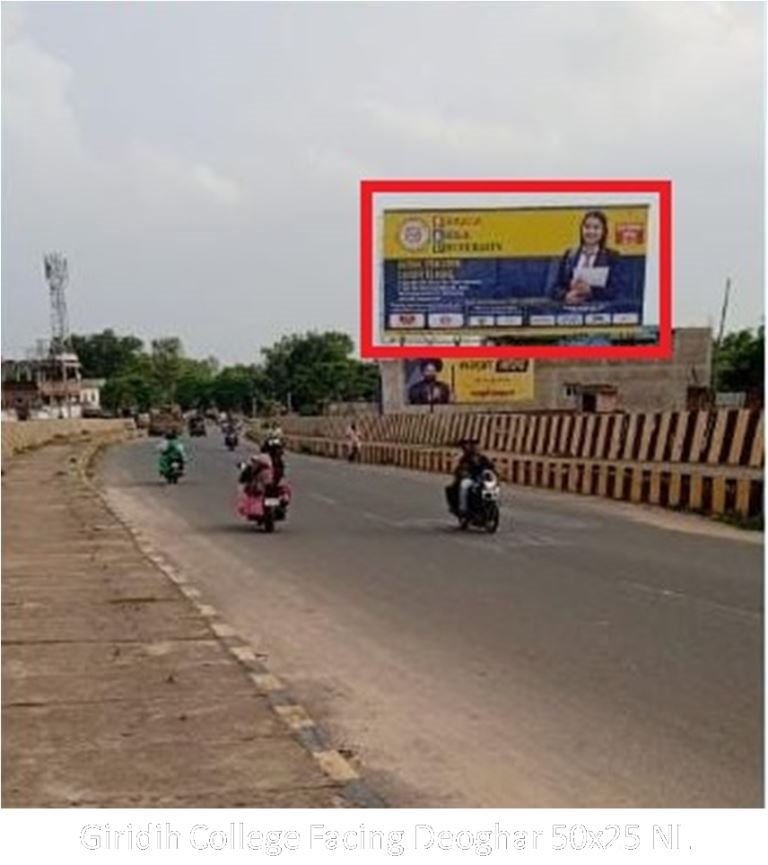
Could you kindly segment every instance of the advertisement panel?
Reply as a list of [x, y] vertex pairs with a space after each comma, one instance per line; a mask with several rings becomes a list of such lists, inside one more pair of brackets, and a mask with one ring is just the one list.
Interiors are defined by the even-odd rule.
[[534, 374], [533, 361], [520, 359], [445, 360], [432, 358], [405, 361], [404, 368], [406, 391], [406, 402], [411, 405], [468, 404], [501, 404], [532, 400], [534, 396]]
[[423, 332], [487, 336], [515, 333], [589, 333], [641, 327], [643, 314], [649, 206], [633, 205], [460, 210], [384, 210], [383, 221], [383, 330], [385, 337]]

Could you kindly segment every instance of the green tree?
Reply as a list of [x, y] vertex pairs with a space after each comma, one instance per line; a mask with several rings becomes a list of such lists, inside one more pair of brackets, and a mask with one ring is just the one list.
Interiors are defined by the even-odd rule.
[[250, 413], [256, 393], [255, 387], [256, 381], [254, 367], [242, 365], [236, 365], [224, 368], [213, 378], [211, 391], [214, 402], [220, 410]]
[[213, 357], [202, 361], [184, 358], [181, 363], [179, 375], [175, 383], [175, 399], [184, 411], [195, 408], [204, 409], [210, 407], [214, 400], [213, 389], [215, 372], [218, 368], [218, 363]]
[[762, 392], [764, 385], [764, 327], [760, 326], [756, 331], [746, 329], [726, 334], [714, 358], [715, 383], [717, 391], [746, 392]]
[[133, 410], [135, 405], [133, 391], [126, 377], [120, 376], [115, 376], [107, 380], [101, 392], [101, 403], [103, 407], [112, 412], [119, 414], [125, 409], [129, 409]]
[[348, 334], [333, 331], [322, 333], [311, 332], [284, 337], [274, 345], [262, 350], [264, 361], [263, 368], [267, 384], [267, 395], [289, 408], [304, 414], [318, 413], [328, 401], [372, 399], [378, 383], [378, 370], [375, 365], [362, 363], [353, 357], [354, 345]]
[[153, 378], [161, 391], [163, 400], [173, 403], [176, 399], [176, 386], [182, 371], [184, 355], [181, 340], [176, 337], [165, 337], [151, 340], [151, 357]]
[[361, 401], [372, 402], [377, 398], [380, 381], [380, 373], [378, 364], [370, 362], [361, 362], [353, 359], [349, 364], [342, 394], [342, 399], [350, 401]]
[[[259, 365], [237, 365], [221, 368], [216, 358], [194, 359], [185, 357], [181, 341], [176, 337], [165, 337], [151, 341], [149, 354], [141, 351], [141, 341], [133, 337], [117, 337], [107, 333], [82, 338], [81, 344], [85, 352], [92, 351], [91, 370], [112, 370], [103, 393], [104, 405], [114, 411], [133, 410], [145, 411], [162, 403], [176, 402], [185, 410], [215, 406], [223, 410], [251, 413], [252, 409], [269, 414], [286, 407], [305, 413], [317, 413], [329, 401], [373, 400], [379, 385], [378, 365], [360, 361], [353, 356], [354, 346], [350, 336], [337, 332], [296, 334], [284, 337], [272, 346], [262, 351], [264, 362]], [[118, 361], [117, 347], [123, 352]], [[102, 355], [111, 359], [105, 363]]]
[[114, 413], [119, 414], [126, 410], [132, 412], [145, 412], [158, 405], [162, 400], [161, 392], [151, 378], [141, 373], [134, 372], [112, 377], [108, 379], [102, 391], [101, 400], [103, 406]]
[[143, 348], [143, 341], [134, 335], [119, 336], [111, 329], [106, 329], [100, 333], [87, 335], [72, 335], [71, 342], [73, 350], [78, 356], [82, 365], [83, 376], [87, 378], [109, 378], [120, 374], [126, 370]]

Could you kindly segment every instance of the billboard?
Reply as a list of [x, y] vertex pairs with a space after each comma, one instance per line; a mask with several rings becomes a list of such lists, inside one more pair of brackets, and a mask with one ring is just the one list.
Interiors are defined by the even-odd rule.
[[649, 205], [598, 205], [594, 206], [485, 209], [384, 210], [383, 215], [383, 329], [384, 337], [451, 334], [470, 336], [490, 336], [515, 333], [535, 335], [583, 334], [640, 328], [643, 316]]
[[404, 364], [406, 403], [412, 405], [469, 404], [501, 404], [532, 400], [534, 396], [534, 376], [533, 361], [520, 359], [447, 360], [431, 358], [420, 360], [406, 360]]

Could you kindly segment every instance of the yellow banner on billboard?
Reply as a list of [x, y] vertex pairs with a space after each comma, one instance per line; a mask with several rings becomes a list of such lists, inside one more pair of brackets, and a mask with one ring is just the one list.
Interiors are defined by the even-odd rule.
[[404, 370], [406, 387], [407, 401], [410, 405], [449, 404], [503, 404], [534, 400], [534, 361], [525, 359], [493, 359], [451, 360], [428, 359], [421, 361], [406, 361]]
[[448, 362], [452, 376], [454, 403], [508, 403], [533, 400], [534, 394], [533, 360], [491, 359], [489, 360], [456, 360]]
[[649, 206], [640, 204], [629, 206], [608, 205], [593, 207], [557, 207], [461, 210], [388, 210], [383, 213], [383, 258], [387, 260], [409, 259], [546, 257], [562, 255], [565, 249], [580, 246], [582, 221], [587, 213], [597, 209], [607, 221], [608, 237], [603, 239], [609, 248], [623, 255], [642, 256], [646, 254]]

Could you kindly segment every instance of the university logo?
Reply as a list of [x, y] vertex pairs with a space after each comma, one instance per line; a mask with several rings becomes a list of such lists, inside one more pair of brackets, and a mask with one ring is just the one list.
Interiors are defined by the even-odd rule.
[[409, 251], [417, 251], [422, 249], [428, 245], [430, 237], [430, 232], [428, 224], [421, 219], [411, 218], [404, 221], [400, 228], [398, 237], [400, 243], [403, 248]]

